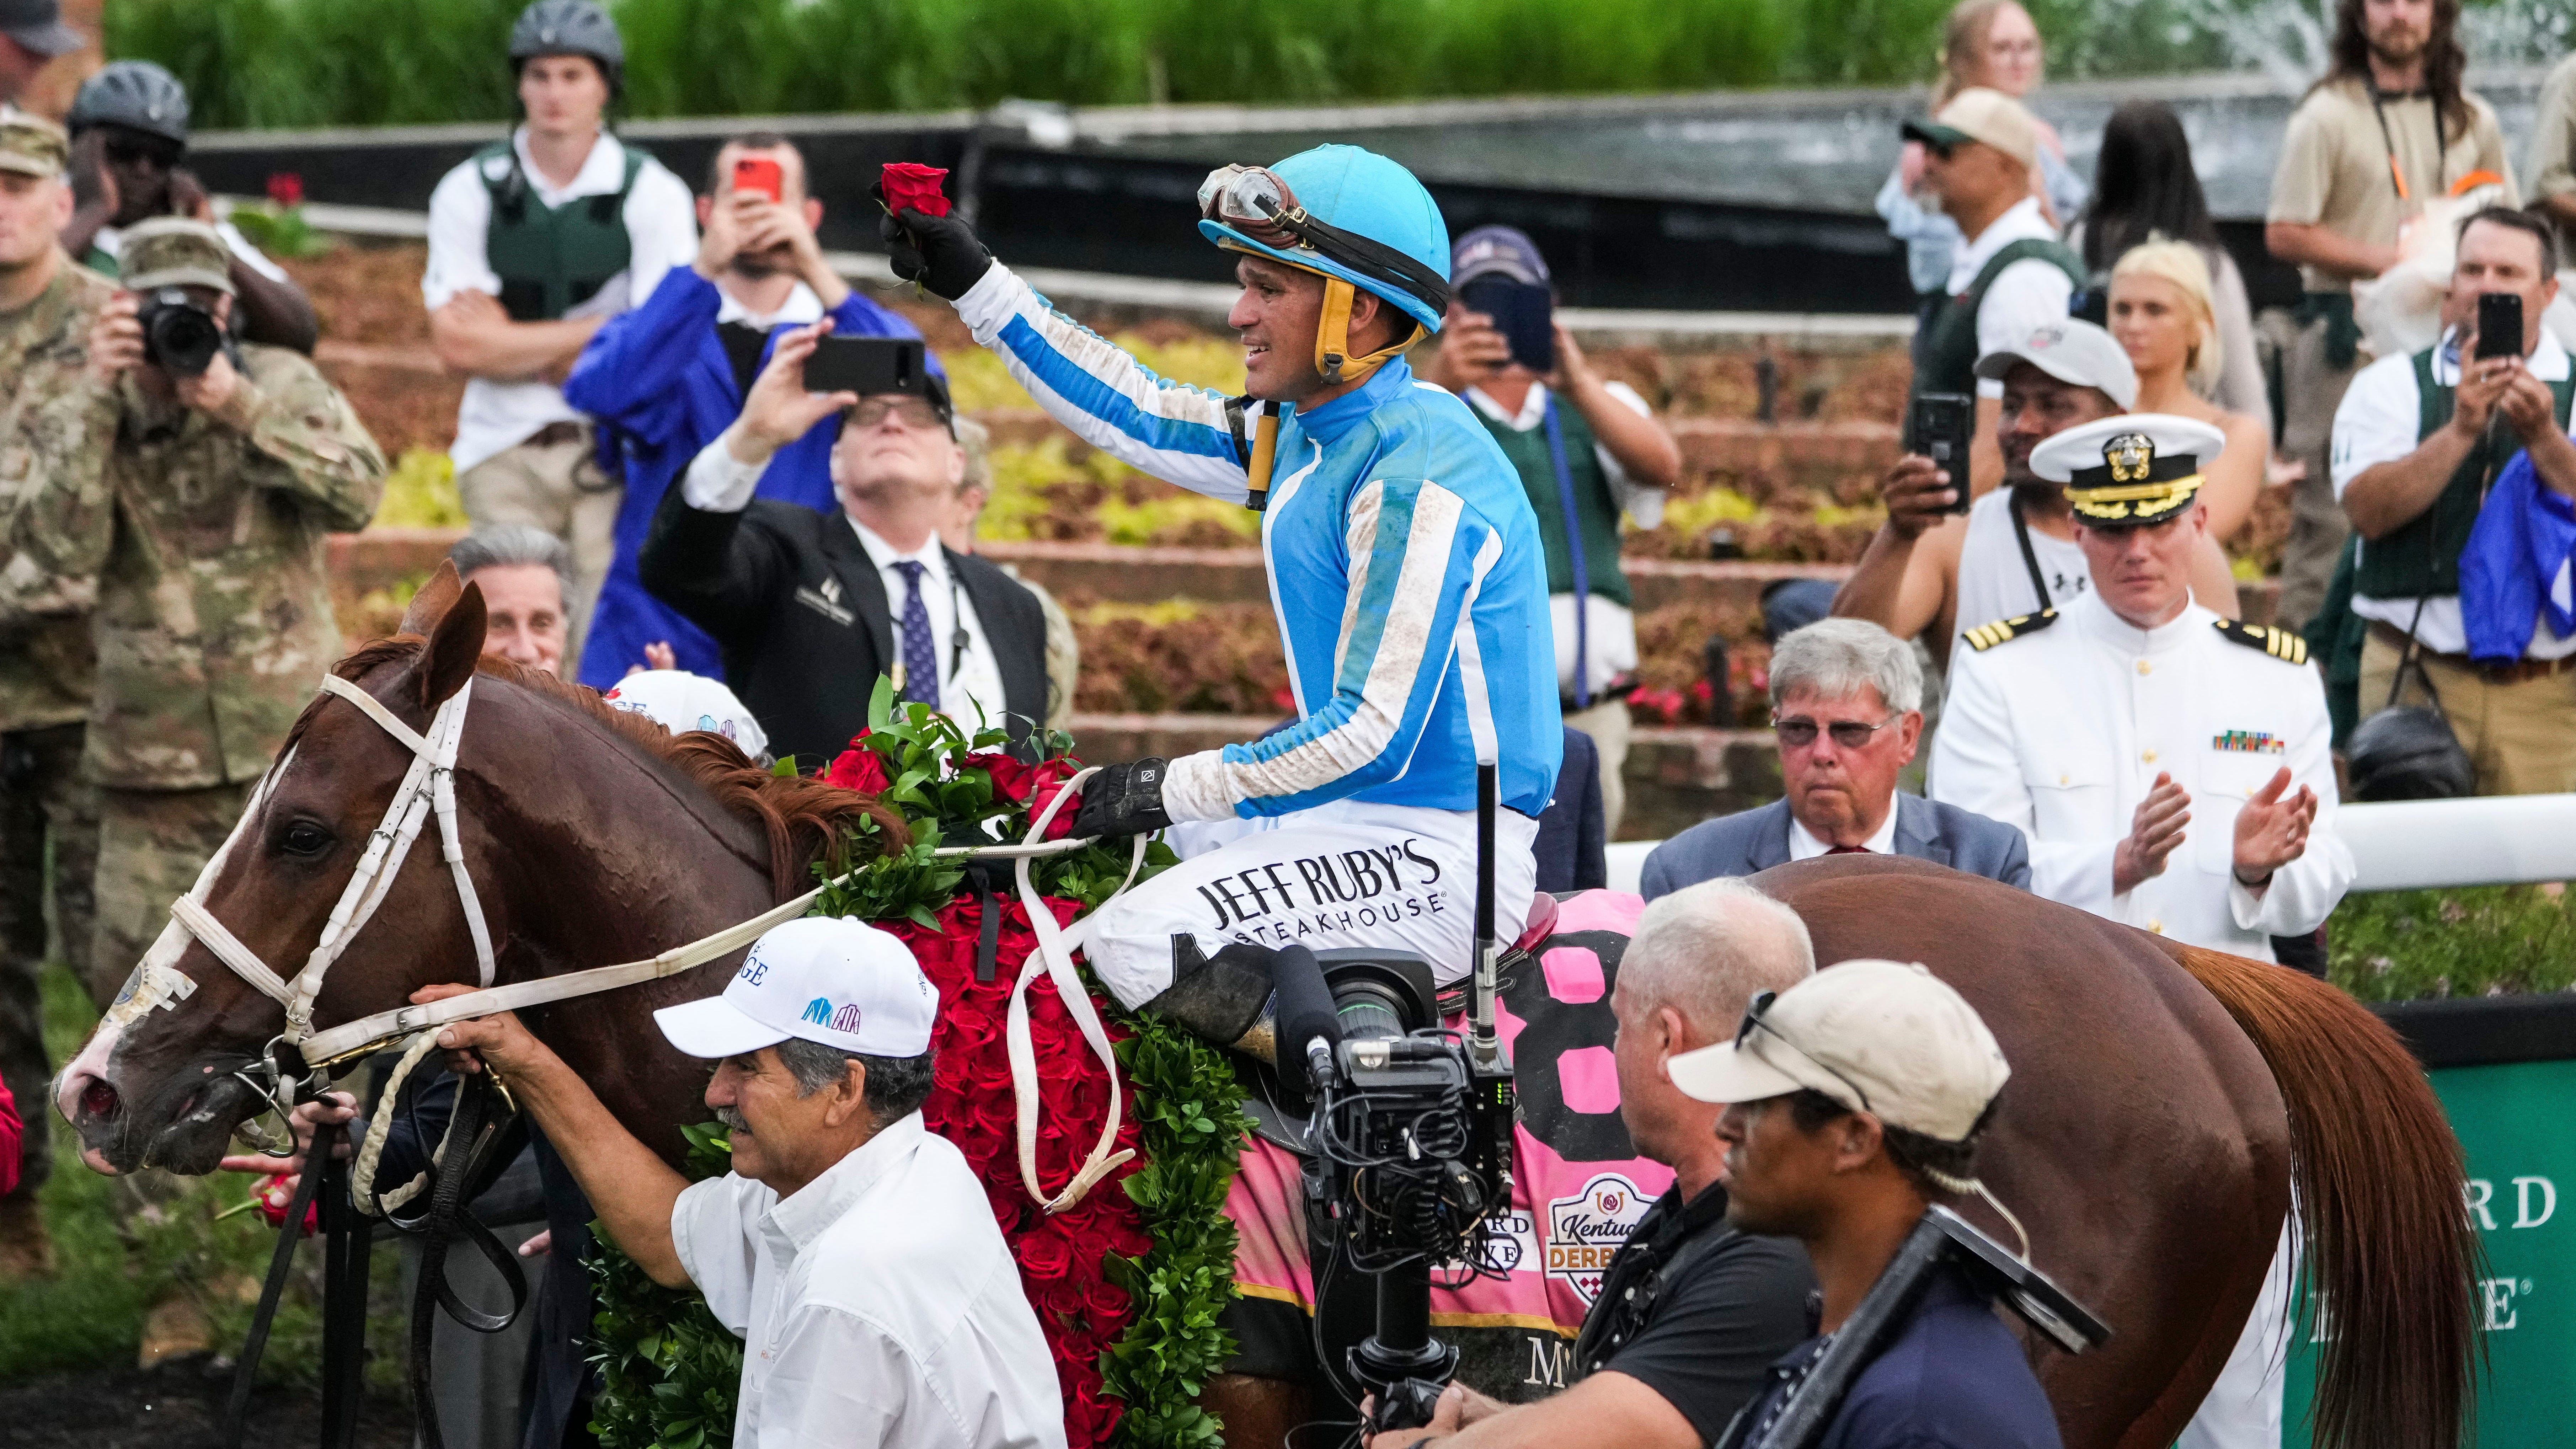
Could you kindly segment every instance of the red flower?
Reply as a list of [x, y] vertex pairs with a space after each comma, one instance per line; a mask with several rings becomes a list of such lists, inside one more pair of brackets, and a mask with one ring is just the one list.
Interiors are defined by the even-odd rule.
[[1063, 1237], [1050, 1229], [1042, 1228], [1025, 1234], [1013, 1246], [1025, 1275], [1032, 1280], [1050, 1281], [1066, 1277], [1073, 1264], [1073, 1250]]
[[946, 169], [913, 163], [888, 163], [883, 167], [882, 186], [888, 211], [898, 215], [908, 208], [919, 209], [925, 216], [940, 217], [948, 216], [950, 203], [941, 190], [941, 184], [947, 174]]
[[[1066, 757], [1044, 762], [1031, 772], [1027, 817], [1031, 829], [1062, 790], [1063, 784], [1082, 768], [1078, 761]], [[1045, 834], [1046, 840], [1069, 838], [1078, 815], [1080, 798], [1077, 791], [1056, 813]]]
[[299, 174], [290, 172], [273, 173], [267, 178], [266, 191], [270, 200], [279, 207], [291, 209], [300, 206], [305, 199], [303, 184]]
[[855, 745], [838, 756], [822, 775], [828, 784], [873, 795], [882, 793], [893, 783], [886, 773], [883, 756], [872, 750]]
[[[295, 1178], [289, 1174], [278, 1173], [269, 1176], [252, 1188], [251, 1195], [264, 1219], [273, 1227], [283, 1226], [298, 1186]], [[303, 1236], [311, 1236], [318, 1227], [318, 1200], [307, 1205], [301, 1232]]]
[[966, 755], [956, 763], [959, 771], [980, 769], [989, 773], [996, 802], [1020, 803], [1028, 798], [1031, 768], [1019, 759], [997, 750]]

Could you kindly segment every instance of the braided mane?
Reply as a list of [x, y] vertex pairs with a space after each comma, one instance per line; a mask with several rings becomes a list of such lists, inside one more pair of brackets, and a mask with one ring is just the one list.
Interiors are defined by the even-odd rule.
[[[831, 785], [815, 777], [773, 774], [751, 761], [732, 741], [706, 730], [672, 734], [644, 715], [613, 707], [592, 689], [490, 654], [478, 662], [478, 673], [493, 676], [586, 714], [648, 756], [671, 764], [734, 816], [762, 826], [768, 838], [774, 889], [782, 899], [803, 889], [814, 862], [830, 857], [837, 867], [848, 831], [862, 819], [875, 821], [883, 844], [898, 850], [910, 844], [909, 830], [899, 813], [872, 796]], [[420, 635], [398, 634], [364, 643], [334, 665], [332, 673], [354, 684], [384, 665], [415, 661], [427, 644]], [[282, 761], [309, 728], [327, 695], [317, 694], [294, 724], [277, 755]]]

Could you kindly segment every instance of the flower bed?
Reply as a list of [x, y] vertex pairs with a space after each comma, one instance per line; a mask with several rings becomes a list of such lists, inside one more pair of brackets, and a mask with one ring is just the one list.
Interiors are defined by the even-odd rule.
[[[1004, 1031], [1014, 985], [1037, 942], [1027, 908], [1009, 888], [990, 895], [971, 884], [966, 862], [934, 854], [942, 842], [1023, 841], [1075, 771], [1065, 736], [1049, 736], [1049, 760], [1035, 767], [999, 752], [1000, 730], [968, 735], [920, 705], [896, 710], [881, 682], [866, 730], [824, 772], [830, 782], [873, 793], [904, 812], [916, 839], [835, 881], [840, 864], [817, 865], [827, 885], [815, 912], [868, 920], [904, 939], [941, 995], [933, 1091], [922, 1109], [926, 1126], [956, 1146], [980, 1179], [1052, 1352], [1065, 1402], [1068, 1449], [1110, 1444], [1190, 1449], [1217, 1443], [1220, 1429], [1192, 1400], [1234, 1349], [1215, 1319], [1233, 1291], [1234, 1228], [1221, 1212], [1243, 1128], [1238, 1089], [1222, 1054], [1165, 1025], [1125, 1016], [1095, 988], [1131, 1099], [1113, 1147], [1140, 1154], [1099, 1181], [1083, 1199], [1050, 1214], [1027, 1193], [1016, 1153], [1016, 1097]], [[603, 1239], [596, 1330], [603, 1381], [592, 1428], [607, 1449], [699, 1449], [729, 1442], [742, 1348], [693, 1295], [657, 1289]], [[1035, 1171], [1042, 1192], [1060, 1193], [1083, 1163], [1109, 1110], [1112, 1082], [1044, 973], [1025, 992], [1039, 1103]], [[1060, 927], [1112, 896], [1129, 870], [1127, 854], [1094, 844], [1037, 861], [1031, 875]], [[692, 1129], [692, 1171], [706, 1176], [725, 1168], [720, 1128]], [[872, 827], [852, 840], [847, 859], [868, 857]], [[1072, 828], [1069, 802], [1046, 833], [1060, 839]], [[1173, 860], [1159, 843], [1148, 851], [1147, 872]], [[986, 956], [985, 911], [999, 923]]]

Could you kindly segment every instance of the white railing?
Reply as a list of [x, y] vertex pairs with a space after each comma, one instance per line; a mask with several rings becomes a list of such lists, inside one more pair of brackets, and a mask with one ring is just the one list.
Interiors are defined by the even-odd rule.
[[[2355, 892], [2576, 880], [2576, 794], [2551, 794], [2341, 806], [2334, 825], [2356, 860]], [[1609, 888], [1636, 892], [1646, 855], [1660, 842], [1618, 842], [1607, 847]]]

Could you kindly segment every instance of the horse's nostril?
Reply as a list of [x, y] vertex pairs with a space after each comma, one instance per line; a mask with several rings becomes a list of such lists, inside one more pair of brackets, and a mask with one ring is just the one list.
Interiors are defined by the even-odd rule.
[[114, 1088], [105, 1082], [93, 1079], [81, 1093], [81, 1104], [84, 1111], [91, 1116], [102, 1117], [112, 1115], [118, 1106], [118, 1095]]

